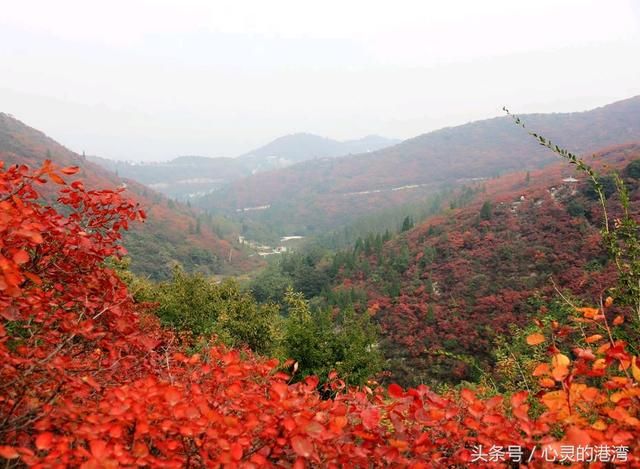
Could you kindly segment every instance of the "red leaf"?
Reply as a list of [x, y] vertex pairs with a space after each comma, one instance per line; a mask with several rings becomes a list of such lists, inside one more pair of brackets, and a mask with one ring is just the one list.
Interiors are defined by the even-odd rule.
[[579, 427], [572, 426], [566, 431], [565, 436], [565, 440], [566, 442], [575, 446], [581, 445], [585, 446], [591, 444], [591, 438], [589, 434], [585, 431], [578, 428]]
[[53, 435], [51, 432], [43, 432], [38, 435], [35, 442], [36, 446], [39, 450], [46, 450], [50, 449], [51, 445], [52, 445]]
[[64, 174], [69, 175], [77, 174], [76, 173], [80, 171], [78, 170], [81, 169], [77, 166], [74, 166], [70, 167], [66, 167], [59, 170]]
[[404, 393], [402, 387], [395, 383], [391, 384], [390, 384], [388, 388], [388, 392], [390, 396], [395, 398], [399, 398], [403, 397]]
[[100, 391], [101, 387], [98, 383], [92, 376], [88, 375], [82, 377], [81, 380], [89, 385], [97, 391]]
[[534, 333], [527, 336], [526, 340], [527, 344], [533, 346], [538, 345], [544, 342], [545, 338], [542, 334], [538, 333]]
[[105, 441], [101, 440], [91, 440], [90, 443], [90, 447], [91, 453], [96, 459], [100, 460], [104, 460], [107, 455], [107, 446]]
[[240, 443], [234, 443], [231, 447], [231, 454], [232, 458], [236, 461], [240, 461], [242, 459], [243, 453], [243, 449]]
[[319, 381], [318, 377], [314, 375], [312, 375], [305, 378], [305, 384], [309, 390], [315, 390], [318, 385]]
[[603, 336], [599, 334], [595, 334], [586, 338], [585, 341], [587, 343], [593, 343], [599, 341]]
[[289, 389], [286, 383], [280, 382], [276, 382], [271, 385], [272, 390], [276, 393], [280, 400], [284, 399], [288, 395], [288, 391]]
[[313, 446], [309, 440], [301, 436], [297, 435], [291, 439], [291, 444], [294, 451], [300, 456], [306, 458], [310, 457], [313, 451]]
[[361, 417], [363, 425], [367, 430], [371, 430], [375, 428], [378, 424], [380, 419], [379, 410], [373, 407], [369, 407], [371, 408], [366, 409], [361, 413]]
[[172, 406], [176, 404], [180, 401], [182, 396], [179, 390], [175, 387], [171, 387], [165, 391], [164, 396], [168, 403]]
[[476, 401], [476, 397], [474, 393], [471, 390], [467, 389], [463, 389], [460, 394], [463, 399], [470, 404], [472, 404]]
[[16, 264], [21, 265], [26, 263], [30, 260], [28, 253], [24, 250], [22, 249], [18, 251], [13, 255], [13, 260]]
[[23, 272], [22, 274], [30, 280], [37, 285], [42, 285], [43, 281], [42, 280], [38, 275], [28, 272]]
[[526, 402], [528, 396], [528, 392], [526, 391], [520, 391], [515, 393], [514, 393], [511, 398], [511, 403], [514, 408], [520, 407], [522, 404]]
[[49, 176], [53, 182], [57, 184], [64, 185], [66, 184], [64, 180], [54, 172], [50, 172], [49, 175]]
[[1, 457], [8, 460], [15, 459], [19, 457], [19, 453], [16, 450], [16, 449], [10, 446], [0, 446], [0, 457]]
[[0, 317], [2, 317], [9, 321], [14, 321], [18, 319], [19, 317], [19, 312], [17, 308], [10, 306], [12, 307], [7, 307], [0, 309]]
[[315, 437], [313, 438], [318, 438], [326, 431], [324, 427], [319, 423], [316, 421], [311, 421], [305, 428], [305, 432], [310, 436]]

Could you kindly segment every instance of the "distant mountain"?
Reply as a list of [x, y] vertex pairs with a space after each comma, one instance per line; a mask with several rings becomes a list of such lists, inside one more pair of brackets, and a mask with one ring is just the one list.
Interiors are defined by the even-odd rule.
[[318, 158], [333, 158], [358, 153], [367, 153], [399, 143], [399, 141], [375, 135], [371, 135], [355, 140], [339, 141], [307, 133], [298, 133], [278, 138], [270, 143], [239, 157], [243, 161], [251, 168], [252, 173], [256, 173], [285, 167], [297, 163]]
[[140, 182], [170, 197], [183, 200], [206, 195], [244, 177], [257, 173], [285, 167], [293, 164], [320, 157], [337, 157], [355, 153], [369, 152], [397, 143], [399, 141], [373, 135], [361, 139], [342, 142], [310, 134], [300, 133], [279, 138], [268, 144], [253, 151], [235, 158], [192, 156], [181, 156], [166, 162], [138, 163], [111, 160], [90, 155], [88, 159], [122, 176]]
[[[236, 181], [228, 187], [197, 202], [204, 208], [240, 213], [245, 220], [249, 218], [280, 228], [284, 231], [302, 234], [312, 234], [348, 222], [353, 216], [410, 201], [417, 201], [445, 185], [458, 185], [479, 178], [490, 178], [509, 171], [542, 167], [555, 159], [554, 155], [542, 148], [508, 117], [504, 116], [431, 132], [374, 152], [338, 158], [319, 158], [279, 170], [258, 174]], [[640, 96], [584, 112], [522, 115], [525, 124], [576, 153], [587, 153], [609, 145], [640, 140]], [[260, 211], [244, 211], [251, 207], [269, 207]]]
[[125, 179], [64, 147], [42, 133], [26, 125], [9, 115], [0, 113], [0, 160], [8, 164], [25, 164], [37, 168], [46, 158], [61, 166], [78, 165], [81, 169], [79, 175], [67, 179], [81, 179], [88, 189], [108, 189], [125, 186], [130, 197], [138, 201], [146, 210], [148, 218], [144, 224], [135, 222], [125, 236], [125, 245], [132, 257], [132, 268], [135, 272], [155, 278], [165, 278], [169, 275], [171, 266], [175, 262], [179, 262], [189, 270], [196, 270], [212, 274], [246, 270], [256, 267], [256, 262], [250, 259], [230, 240], [221, 239], [208, 217], [186, 206], [175, 203], [153, 190], [129, 179]]
[[201, 196], [225, 186], [231, 182], [251, 174], [250, 170], [243, 162], [233, 158], [213, 158], [198, 156], [181, 156], [166, 162], [138, 163], [111, 160], [95, 156], [89, 156], [88, 159], [122, 176], [139, 182], [169, 197], [182, 200], [187, 200], [192, 197]]

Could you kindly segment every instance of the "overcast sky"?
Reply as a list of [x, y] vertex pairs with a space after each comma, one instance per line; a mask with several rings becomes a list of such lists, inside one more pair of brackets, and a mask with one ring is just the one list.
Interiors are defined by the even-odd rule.
[[499, 115], [504, 104], [519, 113], [585, 110], [640, 93], [640, 0], [450, 0], [444, 1], [306, 0], [118, 0], [102, 1], [80, 0], [0, 0], [0, 111], [10, 113], [76, 151], [118, 159], [163, 160], [179, 155], [236, 156], [284, 134], [304, 131], [344, 140], [374, 133], [397, 138], [407, 138], [448, 125]]

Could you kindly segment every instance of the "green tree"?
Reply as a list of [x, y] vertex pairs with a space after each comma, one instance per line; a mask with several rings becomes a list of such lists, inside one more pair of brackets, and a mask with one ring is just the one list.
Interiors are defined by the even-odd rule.
[[627, 165], [623, 171], [623, 175], [634, 179], [640, 179], [640, 159], [638, 159], [631, 162]]
[[402, 223], [401, 232], [404, 232], [409, 230], [413, 228], [414, 226], [414, 222], [413, 218], [409, 215], [407, 216], [406, 216]]
[[285, 294], [288, 287], [292, 286], [293, 282], [292, 278], [281, 271], [279, 264], [271, 264], [265, 269], [250, 283], [249, 287], [257, 301], [261, 303], [268, 302], [283, 303]]
[[302, 294], [289, 289], [285, 296], [288, 313], [283, 340], [283, 352], [286, 357], [295, 359], [299, 366], [299, 378], [311, 375], [318, 375], [323, 382], [333, 369], [350, 385], [363, 384], [381, 369], [382, 357], [378, 349], [376, 328], [367, 315], [354, 312], [353, 308], [347, 308], [334, 322], [330, 309], [318, 310], [313, 312]]
[[576, 199], [572, 199], [567, 205], [567, 210], [570, 215], [574, 217], [580, 217], [585, 216], [586, 212], [586, 208], [582, 202]]
[[483, 220], [490, 220], [492, 217], [492, 207], [490, 201], [485, 201], [482, 206], [480, 212], [480, 219]]
[[246, 346], [259, 353], [266, 354], [276, 349], [279, 332], [279, 308], [274, 304], [258, 305], [250, 294], [242, 291], [234, 280], [227, 280], [218, 284], [201, 274], [187, 274], [180, 266], [174, 266], [171, 280], [150, 286], [138, 299], [158, 303], [156, 313], [163, 323], [176, 329], [191, 332], [195, 337], [202, 336], [217, 335], [224, 343], [234, 346]]
[[614, 175], [608, 175], [604, 176], [597, 176], [598, 187], [593, 180], [588, 182], [590, 183], [586, 185], [582, 191], [584, 195], [590, 199], [595, 200], [599, 200], [601, 192], [605, 199], [607, 199], [614, 193], [616, 192], [616, 183]]

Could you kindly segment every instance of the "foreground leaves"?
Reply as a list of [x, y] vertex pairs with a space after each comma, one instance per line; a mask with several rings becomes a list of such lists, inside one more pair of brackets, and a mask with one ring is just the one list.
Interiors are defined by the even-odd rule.
[[[481, 390], [468, 390], [441, 396], [425, 386], [404, 390], [399, 385], [348, 390], [326, 400], [318, 390], [318, 378], [311, 376], [293, 385], [275, 361], [210, 343], [200, 354], [188, 356], [177, 347], [176, 336], [161, 328], [145, 306], [133, 302], [123, 283], [104, 264], [105, 258], [122, 254], [118, 242], [126, 221], [141, 217], [136, 205], [116, 191], [86, 191], [81, 184], [63, 185], [59, 201], [68, 215], [40, 203], [32, 184], [46, 178], [65, 182], [51, 164], [34, 172], [25, 167], [13, 167], [0, 173], [0, 456], [6, 465], [90, 467], [142, 466], [157, 467], [361, 467], [380, 466], [426, 468], [470, 465], [476, 445], [521, 446], [527, 456], [537, 449], [579, 444], [628, 445], [630, 464], [638, 464], [640, 416], [637, 357], [629, 353], [625, 343], [591, 336], [585, 342], [599, 347], [594, 352], [583, 347], [567, 353], [550, 347], [548, 361], [537, 366], [533, 374], [546, 384], [537, 395], [523, 390], [508, 396], [481, 397]], [[580, 311], [585, 321], [604, 321], [604, 312], [591, 308]], [[345, 384], [333, 373], [325, 391], [336, 391]], [[540, 333], [526, 341], [535, 346], [547, 341]], [[532, 466], [544, 466], [544, 461], [534, 459]]]

